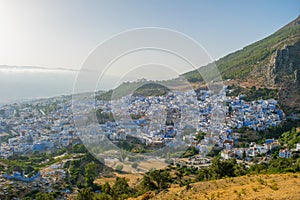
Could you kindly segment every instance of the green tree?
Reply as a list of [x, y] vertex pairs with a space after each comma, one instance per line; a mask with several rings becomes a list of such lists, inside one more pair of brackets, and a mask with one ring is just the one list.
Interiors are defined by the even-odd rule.
[[180, 187], [183, 186], [182, 178], [183, 178], [184, 173], [183, 168], [179, 168], [177, 172], [175, 172], [177, 182], [179, 183]]
[[92, 187], [94, 185], [93, 182], [94, 181], [97, 174], [97, 165], [93, 162], [89, 163], [85, 166], [85, 171], [84, 176], [85, 174], [85, 180], [88, 187]]
[[38, 200], [55, 200], [55, 197], [53, 193], [42, 193], [40, 192], [36, 194], [35, 199]]
[[276, 158], [278, 159], [271, 160], [269, 164], [269, 168], [268, 170], [274, 173], [283, 172], [289, 169], [292, 169], [293, 164], [294, 164], [292, 159], [288, 158]]
[[205, 132], [200, 132], [195, 135], [198, 142], [202, 141], [204, 138], [206, 134]]
[[201, 181], [211, 180], [213, 175], [212, 174], [210, 168], [203, 168], [199, 170], [197, 175], [196, 180]]
[[112, 193], [115, 199], [116, 198], [123, 196], [129, 195], [131, 193], [131, 189], [128, 184], [126, 179], [124, 178], [117, 177], [116, 180], [116, 181], [112, 188]]
[[142, 186], [146, 191], [149, 190], [162, 190], [168, 188], [169, 185], [172, 181], [170, 174], [168, 171], [160, 170], [151, 170], [144, 175], [142, 182]]
[[95, 197], [95, 193], [91, 190], [93, 189], [89, 187], [90, 188], [84, 188], [80, 190], [79, 189], [78, 196], [77, 194], [76, 200], [91, 200]]
[[75, 153], [86, 153], [87, 151], [87, 150], [83, 144], [74, 144], [76, 145], [72, 146], [72, 152]]
[[99, 194], [96, 194], [93, 199], [94, 200], [113, 200], [113, 199], [110, 195], [103, 193]]
[[234, 175], [237, 176], [242, 176], [247, 174], [248, 172], [244, 164], [236, 164], [234, 167]]
[[108, 182], [105, 182], [104, 186], [103, 184], [102, 187], [102, 191], [103, 193], [111, 195], [111, 188]]
[[138, 165], [139, 164], [135, 162], [131, 165], [133, 167], [131, 168], [137, 169]]
[[122, 171], [123, 167], [123, 165], [122, 164], [118, 164], [117, 166], [116, 164], [115, 170], [120, 171]]

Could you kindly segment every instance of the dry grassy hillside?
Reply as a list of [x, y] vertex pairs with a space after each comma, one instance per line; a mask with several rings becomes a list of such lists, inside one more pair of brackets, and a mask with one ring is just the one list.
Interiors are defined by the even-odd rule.
[[180, 187], [177, 185], [173, 185], [168, 191], [164, 191], [158, 194], [151, 193], [147, 193], [135, 199], [141, 200], [152, 199], [163, 200], [167, 200], [178, 199], [182, 200], [186, 199], [197, 200], [197, 199], [202, 200], [208, 199], [209, 200], [225, 199], [230, 200], [241, 200], [239, 199], [252, 200], [300, 200], [300, 173], [295, 174], [283, 174], [261, 175], [246, 176], [234, 178], [229, 178], [213, 181], [201, 182], [195, 183], [190, 185], [190, 188], [184, 187]]

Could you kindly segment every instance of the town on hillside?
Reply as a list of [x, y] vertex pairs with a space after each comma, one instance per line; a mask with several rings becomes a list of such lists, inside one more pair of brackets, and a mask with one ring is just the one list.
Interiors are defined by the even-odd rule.
[[[167, 158], [159, 155], [151, 156], [164, 161], [169, 164], [202, 168], [211, 165], [212, 155], [211, 153], [215, 148], [224, 160], [234, 158], [249, 165], [255, 162], [268, 162], [270, 153], [280, 148], [280, 142], [272, 138], [268, 138], [262, 143], [258, 144], [253, 141], [240, 146], [241, 132], [246, 129], [258, 132], [280, 125], [285, 119], [285, 115], [278, 106], [278, 102], [273, 99], [264, 99], [248, 102], [244, 100], [245, 95], [235, 96], [222, 95], [229, 91], [225, 85], [220, 94], [213, 94], [207, 90], [200, 90], [197, 94], [193, 91], [171, 91], [167, 94], [162, 96], [125, 96], [118, 100], [108, 101], [99, 99], [94, 102], [80, 101], [79, 107], [82, 113], [90, 113], [88, 104], [96, 104], [97, 131], [87, 135], [85, 138], [92, 138], [96, 135], [103, 137], [120, 148], [124, 148], [124, 143], [131, 147], [124, 150], [140, 154], [171, 146], [176, 149], [176, 145], [182, 145], [188, 153], [182, 151], [182, 155]], [[31, 155], [35, 153], [50, 153], [81, 142], [80, 138], [81, 134], [77, 129], [75, 121], [83, 117], [81, 115], [73, 116], [72, 109], [72, 102], [70, 97], [63, 96], [54, 98], [18, 104], [4, 105], [0, 110], [0, 128], [2, 141], [0, 145], [0, 157], [5, 160], [15, 155]], [[0, 187], [4, 186], [3, 182], [18, 181], [29, 183], [41, 183], [51, 185], [58, 179], [66, 178], [66, 172], [63, 166], [68, 160], [76, 159], [76, 153], [74, 157], [68, 158], [59, 163], [55, 163], [39, 171], [31, 172], [18, 171], [2, 172]], [[129, 159], [116, 157], [112, 158], [109, 152], [103, 161], [114, 169]], [[295, 149], [281, 149], [278, 153], [278, 157], [291, 158], [293, 151], [300, 151], [300, 144], [297, 144]], [[145, 172], [145, 168], [131, 165], [122, 169], [131, 172]], [[217, 109], [223, 119], [222, 123], [215, 123], [214, 113]], [[125, 110], [130, 118], [121, 118]], [[259, 160], [255, 159], [264, 155], [264, 159]], [[134, 162], [143, 162], [141, 158]], [[193, 152], [189, 152], [192, 148]]]

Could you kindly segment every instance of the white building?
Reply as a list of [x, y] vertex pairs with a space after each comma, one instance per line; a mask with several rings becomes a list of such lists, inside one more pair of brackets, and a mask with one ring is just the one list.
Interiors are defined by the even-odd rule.
[[300, 151], [300, 143], [297, 143], [296, 146], [296, 151]]
[[282, 158], [291, 158], [292, 155], [291, 151], [290, 151], [287, 149], [283, 149], [282, 151], [281, 149], [278, 156]]

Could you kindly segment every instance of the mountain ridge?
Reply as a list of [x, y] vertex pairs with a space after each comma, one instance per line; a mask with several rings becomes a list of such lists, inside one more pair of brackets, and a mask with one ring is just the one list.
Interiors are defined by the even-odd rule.
[[[229, 79], [233, 80], [226, 84], [232, 84], [241, 86], [246, 89], [255, 86], [259, 88], [268, 88], [279, 89], [278, 98], [279, 102], [286, 112], [300, 112], [300, 40], [300, 14], [296, 19], [281, 28], [272, 34], [239, 50], [229, 54], [215, 61], [216, 66], [217, 66], [224, 81]], [[190, 82], [195, 83], [199, 83], [203, 82], [201, 75], [196, 71], [192, 71], [181, 75], [184, 77]], [[212, 64], [200, 67], [199, 69], [204, 70]]]
[[[205, 88], [205, 84], [206, 84], [200, 74], [202, 72], [210, 76], [219, 76], [208, 73], [210, 72], [209, 67], [215, 64], [218, 68], [224, 84], [231, 86], [234, 85], [242, 88], [241, 92], [245, 93], [252, 88], [260, 89], [261, 88], [271, 89], [277, 91], [277, 95], [273, 97], [278, 100], [280, 106], [287, 114], [300, 113], [300, 14], [297, 18], [265, 38], [251, 44], [241, 49], [227, 55], [215, 61], [204, 66], [199, 67], [199, 71], [197, 70], [192, 71], [182, 74], [179, 78], [170, 80], [163, 82], [155, 82], [159, 84], [173, 83], [171, 85], [176, 88], [176, 83], [183, 79], [187, 80], [194, 89]], [[149, 81], [142, 82], [124, 83], [114, 89], [102, 94], [102, 95], [106, 100], [111, 98], [113, 91], [118, 91], [121, 96], [127, 94], [128, 88], [136, 88], [141, 87], [141, 84], [149, 83]], [[102, 99], [99, 95], [98, 98]]]

